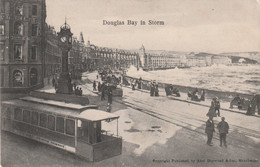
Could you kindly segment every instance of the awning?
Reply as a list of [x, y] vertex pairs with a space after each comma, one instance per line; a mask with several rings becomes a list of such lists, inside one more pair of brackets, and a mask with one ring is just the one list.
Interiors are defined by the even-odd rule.
[[93, 109], [88, 109], [84, 111], [79, 114], [78, 118], [85, 119], [91, 121], [100, 121], [110, 119], [117, 119], [120, 117], [118, 116], [104, 111]]

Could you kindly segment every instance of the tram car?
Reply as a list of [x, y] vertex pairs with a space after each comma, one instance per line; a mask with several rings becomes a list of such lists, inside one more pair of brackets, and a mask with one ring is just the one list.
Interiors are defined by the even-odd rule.
[[[99, 110], [98, 111], [98, 106], [92, 105], [84, 105], [68, 103], [29, 96], [18, 99], [6, 101], [2, 102], [1, 118], [2, 120], [2, 130], [10, 132], [19, 135], [50, 145], [60, 148], [73, 153], [90, 161], [100, 161], [121, 154], [122, 150], [122, 138], [118, 136], [118, 120], [119, 116]], [[110, 134], [102, 129], [102, 121], [110, 122], [115, 120], [117, 121], [117, 126], [115, 132], [117, 129], [117, 134]]]

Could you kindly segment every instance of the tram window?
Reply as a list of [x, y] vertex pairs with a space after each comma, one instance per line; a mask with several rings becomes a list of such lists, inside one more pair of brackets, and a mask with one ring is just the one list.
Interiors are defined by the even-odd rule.
[[73, 120], [66, 119], [66, 134], [71, 135], [75, 135], [75, 121]]
[[3, 116], [7, 118], [11, 119], [11, 109], [10, 108], [6, 108], [6, 110], [3, 110]]
[[32, 115], [31, 120], [32, 124], [37, 125], [38, 125], [38, 112], [32, 112]]
[[53, 130], [55, 130], [55, 117], [51, 115], [48, 115], [48, 129]]
[[56, 119], [56, 131], [63, 133], [64, 133], [64, 118], [58, 117]]
[[42, 113], [40, 115], [40, 126], [42, 127], [46, 127], [47, 125], [47, 115]]
[[22, 119], [22, 109], [18, 108], [15, 108], [14, 113], [14, 119], [17, 120], [21, 121]]
[[24, 110], [23, 113], [23, 121], [27, 123], [30, 123], [30, 111], [26, 110]]

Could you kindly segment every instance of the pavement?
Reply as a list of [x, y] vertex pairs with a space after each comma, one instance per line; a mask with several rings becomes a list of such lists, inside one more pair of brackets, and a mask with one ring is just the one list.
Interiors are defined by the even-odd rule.
[[[259, 117], [249, 116], [235, 112], [231, 112], [227, 110], [221, 110], [221, 116], [224, 116], [230, 127], [229, 133], [227, 136], [227, 148], [219, 146], [219, 135], [217, 131], [214, 134], [212, 147], [206, 145], [205, 123], [207, 119], [206, 115], [210, 101], [204, 101], [205, 105], [200, 105], [186, 102], [182, 100], [177, 100], [171, 97], [165, 97], [162, 92], [159, 97], [150, 97], [149, 92], [141, 91], [133, 91], [127, 87], [122, 87], [123, 91], [123, 97], [113, 97], [112, 110], [113, 113], [120, 116], [119, 121], [119, 134], [123, 139], [123, 146], [122, 155], [114, 157], [98, 162], [92, 163], [80, 158], [75, 155], [63, 151], [7, 132], [2, 132], [2, 165], [5, 166], [102, 166], [166, 166], [239, 166], [260, 166], [259, 158], [260, 156], [260, 130]], [[97, 93], [92, 91], [92, 81], [96, 79], [96, 73], [85, 74], [79, 86], [83, 88], [83, 93], [89, 97], [91, 104], [98, 104], [101, 110], [105, 110], [107, 101], [101, 101]], [[102, 122], [102, 127], [111, 133], [116, 134], [116, 120], [109, 123]], [[48, 91], [54, 91], [50, 85], [41, 90]], [[215, 125], [220, 121], [220, 117], [214, 118]]]

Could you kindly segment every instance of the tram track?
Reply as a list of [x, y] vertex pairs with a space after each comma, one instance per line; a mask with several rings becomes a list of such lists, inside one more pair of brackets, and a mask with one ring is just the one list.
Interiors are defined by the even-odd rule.
[[[182, 123], [186, 123], [190, 121], [190, 120], [197, 121], [202, 125], [206, 124], [205, 123], [205, 120], [199, 119], [196, 117], [192, 116], [189, 114], [183, 113], [179, 113], [167, 111], [166, 115], [161, 115], [162, 116], [166, 117], [166, 119], [168, 119], [167, 117], [172, 116], [171, 119], [174, 119], [174, 116], [181, 116], [178, 118], [182, 118], [185, 120], [181, 121], [177, 120]], [[260, 138], [260, 134], [259, 132], [254, 130], [231, 124], [232, 127], [240, 132], [249, 136], [255, 137], [256, 138]], [[129, 97], [129, 99], [134, 99], [132, 100], [136, 102], [134, 103], [141, 103], [141, 106], [144, 107], [146, 105], [151, 108], [148, 108], [149, 111], [153, 110], [153, 106], [149, 106], [147, 101], [143, 101], [139, 98], [135, 98], [127, 95], [124, 95], [124, 97]], [[124, 86], [124, 88], [131, 89], [130, 87]], [[88, 79], [89, 82], [87, 83], [92, 83], [92, 81]], [[91, 89], [88, 88], [88, 90], [94, 93]], [[161, 113], [155, 112], [153, 113], [155, 114], [159, 114]], [[196, 127], [197, 126], [191, 125], [189, 126], [194, 127]], [[147, 92], [142, 91], [142, 92], [147, 93]], [[207, 107], [206, 105], [205, 107]], [[232, 130], [231, 128], [230, 130]], [[189, 119], [186, 119], [187, 118]]]
[[[167, 114], [167, 118], [169, 116], [171, 116], [171, 119], [174, 119], [175, 116], [179, 116], [177, 117], [183, 120], [183, 122], [189, 122], [189, 120], [196, 121], [199, 123], [197, 124], [205, 124], [205, 120], [199, 119], [199, 117], [196, 117], [187, 113], [175, 112], [171, 112], [170, 110], [164, 109], [161, 112], [161, 116], [162, 114], [162, 113]], [[231, 124], [233, 129], [239, 129], [240, 131], [241, 132], [247, 135], [249, 135], [256, 138], [260, 138], [260, 133], [254, 130], [250, 129], [244, 128], [240, 126], [233, 125]], [[140, 103], [143, 106], [145, 106], [148, 104], [147, 101], [143, 101], [140, 99], [128, 96], [130, 98], [135, 100], [132, 100], [136, 103]], [[151, 108], [148, 108], [148, 110], [152, 110], [153, 106], [150, 106], [148, 105]], [[125, 96], [127, 96], [126, 94]], [[159, 112], [158, 114], [160, 114]], [[231, 128], [230, 130], [232, 130]]]
[[[125, 98], [121, 100], [117, 100], [117, 99], [113, 100], [113, 101], [131, 108], [137, 111], [141, 112], [158, 119], [167, 122], [193, 132], [201, 134], [205, 136], [206, 136], [205, 131], [205, 120], [200, 119], [189, 116], [191, 115], [181, 113], [183, 114], [168, 111], [166, 112], [160, 113], [155, 110], [153, 106], [149, 105], [147, 105], [147, 102], [142, 100], [138, 98], [136, 98], [126, 95], [123, 96], [127, 98]], [[257, 138], [260, 138], [260, 133], [250, 129], [249, 129], [234, 125], [230, 125], [238, 129], [240, 133]], [[232, 141], [237, 141], [234, 143], [239, 143], [239, 145], [237, 144], [229, 144], [244, 149], [248, 149], [249, 146], [251, 150], [259, 151], [259, 147], [258, 149], [254, 146], [251, 144], [246, 146], [248, 146], [247, 148], [243, 147], [244, 141], [234, 137], [230, 136], [229, 135], [229, 140]], [[190, 119], [195, 120], [199, 123], [195, 123], [198, 125], [191, 124], [193, 123], [188, 123]], [[97, 94], [99, 93], [94, 92], [90, 89], [89, 89], [87, 85], [82, 85], [83, 87], [87, 89], [93, 93]], [[218, 135], [214, 135], [213, 139], [219, 140], [219, 139]], [[132, 98], [132, 101], [127, 100], [125, 99], [130, 99]], [[180, 121], [179, 118], [183, 118]], [[178, 119], [175, 118], [178, 117]]]

